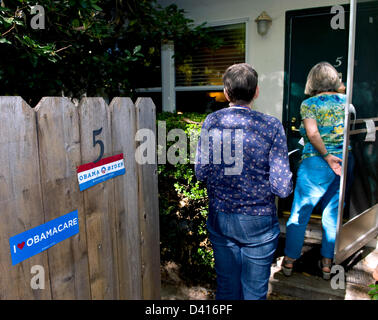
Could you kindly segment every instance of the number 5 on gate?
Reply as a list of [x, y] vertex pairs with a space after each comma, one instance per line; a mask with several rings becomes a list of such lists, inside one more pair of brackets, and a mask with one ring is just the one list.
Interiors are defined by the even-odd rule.
[[100, 145], [100, 153], [99, 157], [93, 162], [95, 163], [101, 160], [104, 154], [104, 144], [102, 140], [96, 140], [96, 136], [101, 134], [102, 130], [102, 128], [93, 131], [93, 147], [95, 147], [97, 143], [98, 144]]

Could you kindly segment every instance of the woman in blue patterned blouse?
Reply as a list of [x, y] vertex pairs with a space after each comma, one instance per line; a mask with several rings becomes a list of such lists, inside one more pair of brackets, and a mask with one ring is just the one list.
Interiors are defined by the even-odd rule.
[[252, 103], [259, 96], [258, 76], [255, 70], [248, 64], [237, 64], [228, 68], [223, 77], [225, 97], [230, 101], [230, 107], [209, 114], [204, 122], [198, 144], [195, 169], [197, 178], [206, 182], [209, 200], [209, 213], [207, 224], [214, 253], [217, 282], [217, 299], [239, 300], [244, 299], [266, 299], [271, 265], [278, 242], [278, 237], [280, 232], [275, 205], [275, 196], [286, 197], [292, 192], [292, 174], [289, 166], [287, 144], [283, 127], [279, 120], [271, 116], [252, 110]]

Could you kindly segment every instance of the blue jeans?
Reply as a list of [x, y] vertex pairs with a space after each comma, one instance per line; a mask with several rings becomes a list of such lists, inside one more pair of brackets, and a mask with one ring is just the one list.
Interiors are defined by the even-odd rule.
[[[326, 258], [333, 259], [336, 236], [339, 197], [340, 179], [333, 171], [322, 157], [315, 156], [304, 159], [299, 168], [292, 207], [291, 214], [286, 226], [286, 238], [285, 255], [293, 259], [297, 259], [300, 257], [305, 235], [305, 231], [312, 212], [316, 205], [320, 202], [320, 206], [322, 210], [322, 232], [321, 255]], [[349, 157], [349, 166], [353, 165], [353, 158]]]
[[210, 235], [210, 240], [213, 248], [215, 261], [215, 267], [217, 278], [217, 285], [216, 300], [262, 300], [266, 299], [268, 288], [271, 266], [278, 243], [278, 238], [280, 231], [278, 220], [276, 216], [256, 216], [228, 213], [216, 212], [209, 215], [207, 224]]

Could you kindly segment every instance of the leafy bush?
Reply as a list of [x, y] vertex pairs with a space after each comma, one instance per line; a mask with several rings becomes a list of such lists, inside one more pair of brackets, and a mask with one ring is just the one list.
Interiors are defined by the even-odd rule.
[[[136, 98], [134, 89], [147, 86], [158, 86], [161, 81], [160, 67], [161, 59], [161, 41], [172, 40], [175, 44], [175, 58], [178, 63], [204, 43], [215, 48], [220, 45], [220, 40], [210, 34], [204, 24], [195, 25], [193, 21], [185, 16], [185, 12], [174, 4], [164, 7], [158, 4], [156, 0], [129, 0], [125, 1], [103, 0], [0, 0], [0, 95], [20, 95], [30, 104], [35, 105], [42, 96], [66, 96], [79, 99], [83, 96], [102, 96], [109, 99], [118, 96], [129, 96]], [[33, 29], [31, 23], [37, 16], [37, 12], [42, 14], [41, 21], [37, 20], [38, 25], [45, 20], [43, 29]], [[38, 11], [34, 14], [31, 8], [37, 4], [43, 8], [44, 13]]]
[[[160, 232], [161, 244], [161, 261], [174, 261], [181, 265], [182, 277], [195, 283], [208, 282], [214, 281], [214, 264], [213, 253], [208, 238], [206, 226], [208, 211], [207, 191], [204, 184], [195, 178], [194, 165], [190, 163], [190, 153], [188, 149], [187, 156], [187, 163], [173, 165], [168, 163], [158, 165], [159, 179]], [[207, 114], [187, 113], [180, 115], [168, 113], [162, 113], [157, 116], [158, 121], [165, 121], [167, 133], [173, 129], [183, 129], [187, 136], [187, 145], [189, 150], [190, 135], [198, 136], [203, 122]], [[167, 150], [174, 142], [167, 142]]]
[[368, 292], [368, 293], [371, 299], [374, 300], [378, 300], [378, 284], [372, 284], [368, 286], [373, 289]]

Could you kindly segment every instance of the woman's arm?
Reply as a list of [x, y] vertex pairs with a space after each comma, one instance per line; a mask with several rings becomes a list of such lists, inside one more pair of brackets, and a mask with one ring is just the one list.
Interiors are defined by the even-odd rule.
[[286, 136], [282, 125], [279, 121], [276, 133], [273, 142], [269, 155], [269, 163], [270, 167], [269, 176], [269, 180], [271, 188], [271, 192], [281, 198], [289, 196], [292, 191], [293, 186], [292, 177], [292, 173], [290, 170], [289, 158], [288, 153]]
[[[321, 155], [324, 155], [328, 152], [321, 137], [318, 128], [317, 123], [315, 119], [308, 118], [303, 120], [304, 125], [306, 132], [306, 134], [310, 142], [314, 147]], [[330, 154], [323, 158], [328, 164], [335, 174], [341, 176], [341, 167], [340, 163], [342, 163], [342, 159], [339, 158]]]
[[195, 160], [195, 173], [197, 180], [206, 181], [209, 174], [209, 168], [210, 170], [209, 161], [210, 147], [208, 133], [208, 129], [210, 128], [211, 120], [210, 121], [211, 114], [206, 117], [206, 118], [202, 126], [201, 131], [198, 142], [196, 155]]

